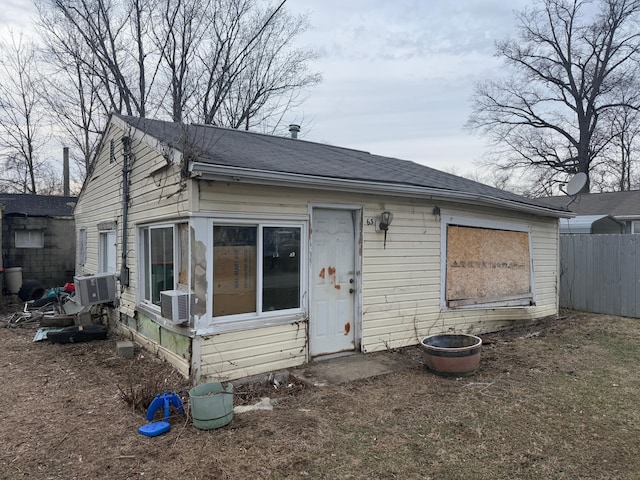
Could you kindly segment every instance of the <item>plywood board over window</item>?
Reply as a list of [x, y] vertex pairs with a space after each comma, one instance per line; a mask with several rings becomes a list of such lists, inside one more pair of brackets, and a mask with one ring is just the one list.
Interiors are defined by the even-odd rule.
[[446, 305], [453, 308], [467, 306], [493, 304], [516, 305], [529, 305], [533, 302], [529, 237], [529, 232], [454, 225], [447, 225], [446, 285], [445, 289]]

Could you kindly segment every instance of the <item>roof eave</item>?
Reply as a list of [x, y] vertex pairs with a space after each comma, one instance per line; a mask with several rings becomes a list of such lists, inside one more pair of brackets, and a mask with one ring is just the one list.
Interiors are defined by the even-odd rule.
[[412, 185], [339, 178], [334, 178], [236, 167], [210, 164], [201, 162], [191, 162], [189, 170], [193, 177], [234, 183], [242, 183], [317, 189], [351, 192], [380, 194], [429, 199], [465, 203], [482, 204], [488, 206], [493, 206], [538, 215], [557, 218], [573, 218], [575, 213], [537, 206], [480, 194]]
[[639, 220], [640, 218], [640, 214], [634, 214], [636, 215], [631, 214], [619, 215], [611, 213], [610, 215], [619, 221], [630, 221]]

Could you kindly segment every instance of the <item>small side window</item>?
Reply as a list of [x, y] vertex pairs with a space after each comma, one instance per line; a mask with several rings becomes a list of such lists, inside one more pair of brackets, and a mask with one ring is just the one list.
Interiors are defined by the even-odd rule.
[[15, 248], [44, 248], [44, 232], [41, 230], [16, 230], [15, 233]]
[[114, 231], [99, 232], [99, 272], [111, 273], [116, 272], [117, 267], [116, 248], [116, 232]]

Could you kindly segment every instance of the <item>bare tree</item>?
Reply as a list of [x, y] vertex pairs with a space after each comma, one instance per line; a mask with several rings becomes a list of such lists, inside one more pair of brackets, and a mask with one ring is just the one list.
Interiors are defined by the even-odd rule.
[[242, 67], [236, 70], [237, 74], [233, 83], [222, 103], [222, 110], [213, 115], [213, 122], [235, 128], [249, 129], [261, 124], [264, 130], [276, 129], [284, 112], [300, 103], [302, 91], [320, 82], [320, 74], [308, 72], [307, 65], [314, 57], [312, 52], [290, 47], [297, 37], [306, 27], [305, 17], [295, 18], [283, 11], [266, 11], [251, 20], [254, 26], [250, 31], [260, 28], [250, 39]]
[[76, 183], [81, 183], [97, 148], [100, 133], [104, 127], [105, 117], [103, 113], [106, 108], [103, 102], [105, 97], [101, 96], [101, 86], [98, 78], [90, 74], [96, 68], [94, 55], [72, 31], [61, 38], [51, 37], [49, 43], [42, 48], [43, 55], [50, 60], [40, 63], [40, 67], [47, 67], [49, 75], [44, 78], [45, 87], [42, 93], [56, 124], [60, 142], [70, 147], [75, 166], [74, 173]]
[[42, 147], [48, 139], [45, 111], [41, 107], [43, 103], [39, 93], [43, 90], [42, 79], [38, 73], [35, 45], [23, 41], [22, 37], [15, 38], [12, 34], [10, 40], [1, 44], [0, 73], [0, 154], [5, 167], [0, 175], [0, 180], [4, 190], [11, 190], [20, 193], [38, 194], [38, 173], [45, 168], [45, 162], [40, 155]]
[[264, 125], [274, 119], [278, 119], [283, 111], [297, 104], [302, 91], [319, 83], [321, 75], [308, 71], [308, 64], [314, 57], [313, 52], [293, 47], [295, 39], [309, 27], [306, 17], [294, 17], [283, 10], [284, 0], [275, 8], [260, 9], [256, 0], [213, 0], [216, 6], [211, 21], [213, 36], [205, 40], [205, 48], [200, 56], [205, 72], [199, 103], [202, 107], [202, 117], [197, 120], [209, 124], [248, 129], [259, 124]]
[[611, 162], [612, 171], [610, 176], [615, 180], [617, 189], [621, 191], [627, 191], [638, 187], [633, 180], [635, 175], [633, 175], [640, 140], [640, 113], [636, 110], [628, 108], [621, 108], [615, 112], [615, 116], [611, 119], [612, 133], [612, 150], [617, 153], [618, 162]]
[[[35, 0], [39, 10], [41, 31], [44, 42], [55, 54], [50, 57], [52, 70], [66, 71], [68, 77], [73, 77], [73, 93], [85, 92], [84, 110], [99, 104], [102, 116], [113, 111], [135, 116], [169, 117], [175, 121], [193, 121], [239, 128], [246, 128], [276, 120], [283, 110], [299, 101], [303, 90], [318, 83], [320, 76], [308, 71], [308, 63], [314, 56], [309, 52], [294, 47], [293, 42], [308, 26], [306, 18], [289, 15], [283, 8], [286, 0], [279, 0], [275, 6], [264, 6], [261, 0]], [[85, 132], [91, 128], [87, 119], [83, 119]], [[92, 93], [91, 102], [86, 103], [88, 90]]]
[[[146, 25], [152, 24], [151, 14], [155, 0], [35, 0], [40, 16], [39, 24], [46, 44], [55, 43], [66, 45], [67, 53], [82, 64], [82, 70], [95, 81], [100, 82], [101, 101], [109, 111], [145, 117], [147, 113], [147, 100], [152, 93], [160, 56], [150, 54], [148, 33]], [[69, 35], [83, 42], [65, 42], [65, 38]], [[57, 65], [64, 69], [66, 65]]]
[[161, 88], [159, 99], [169, 98], [168, 102], [159, 101], [163, 110], [169, 113], [173, 121], [180, 122], [195, 109], [193, 99], [197, 94], [199, 83], [203, 70], [196, 57], [210, 25], [208, 12], [213, 8], [213, 0], [159, 0], [156, 6], [152, 30], [152, 40], [156, 50], [161, 53], [162, 59], [160, 69], [163, 74], [158, 82], [165, 85]]
[[[568, 175], [583, 172], [591, 178], [605, 158], [605, 153], [613, 138], [608, 119], [613, 118], [612, 111], [623, 108], [637, 110], [640, 104], [640, 92], [638, 80], [638, 62], [640, 58], [640, 31], [638, 27], [640, 0], [539, 0], [536, 8], [524, 11], [518, 17], [520, 23], [518, 38], [497, 43], [497, 55], [506, 61], [510, 77], [503, 80], [483, 82], [477, 85], [468, 127], [486, 134], [495, 142], [496, 150], [490, 163], [502, 170], [524, 169], [530, 173], [532, 182], [542, 186], [544, 191], [558, 182], [565, 182]], [[589, 191], [590, 185], [588, 181], [584, 190]]]

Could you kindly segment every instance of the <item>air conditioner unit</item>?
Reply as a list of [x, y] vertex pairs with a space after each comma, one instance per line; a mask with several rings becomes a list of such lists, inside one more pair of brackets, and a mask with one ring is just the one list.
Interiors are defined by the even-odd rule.
[[116, 288], [115, 275], [112, 273], [102, 273], [89, 276], [78, 276], [74, 277], [74, 281], [76, 297], [80, 304], [84, 306], [112, 302], [116, 299]]
[[190, 317], [190, 304], [192, 296], [187, 292], [176, 290], [160, 291], [161, 301], [161, 313], [162, 317], [167, 319], [176, 324], [181, 324], [189, 321]]

